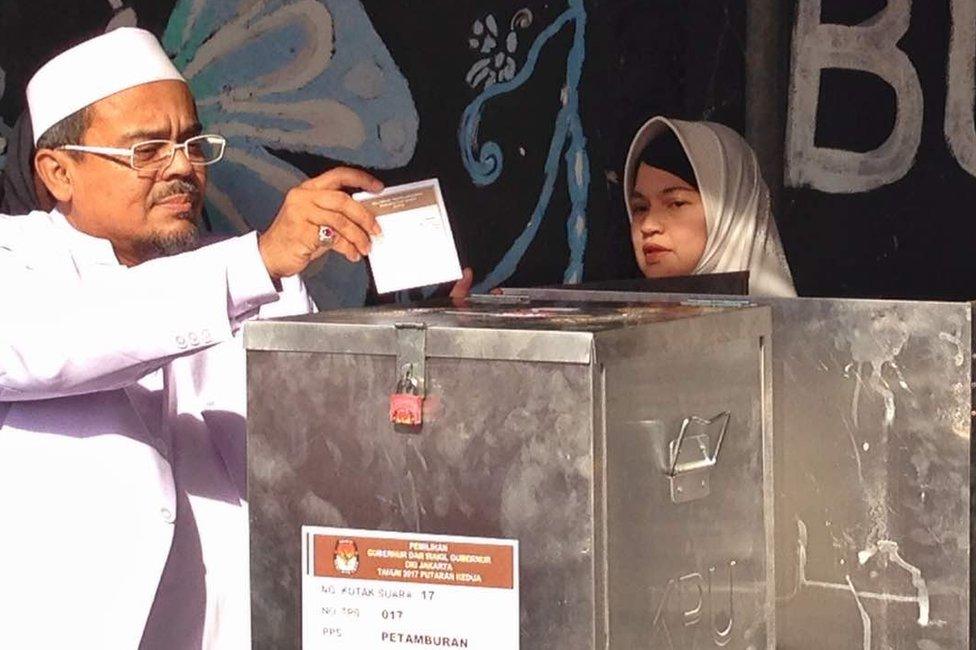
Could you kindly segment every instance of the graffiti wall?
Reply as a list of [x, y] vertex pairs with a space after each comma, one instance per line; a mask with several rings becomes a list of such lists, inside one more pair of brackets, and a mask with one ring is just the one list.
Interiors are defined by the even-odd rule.
[[[39, 63], [69, 44], [117, 25], [138, 25], [156, 32], [192, 86], [204, 124], [230, 140], [226, 158], [212, 173], [206, 210], [215, 230], [232, 233], [267, 225], [287, 188], [338, 163], [367, 167], [389, 184], [439, 176], [463, 262], [476, 270], [476, 289], [633, 277], [637, 272], [629, 245], [621, 177], [626, 148], [639, 125], [654, 114], [722, 122], [751, 139], [773, 193], [775, 212], [798, 290], [810, 295], [969, 297], [976, 264], [968, 249], [976, 224], [968, 215], [976, 193], [976, 133], [973, 115], [976, 1], [846, 0], [566, 0], [399, 2], [384, 0], [9, 0], [0, 6], [0, 140], [23, 108], [23, 87]], [[329, 256], [307, 279], [323, 306], [357, 304], [373, 299], [366, 267]]]
[[[212, 168], [207, 195], [207, 214], [216, 231], [235, 232], [267, 226], [287, 189], [339, 162], [368, 168], [388, 184], [440, 176], [463, 262], [476, 269], [476, 289], [505, 283], [576, 282], [582, 280], [592, 230], [599, 244], [603, 225], [591, 225], [590, 159], [580, 91], [586, 54], [587, 9], [582, 0], [556, 2], [419, 4], [341, 0], [182, 0], [168, 3], [113, 0], [80, 2], [4, 3], [2, 18], [3, 30], [25, 35], [22, 44], [7, 38], [0, 53], [6, 91], [2, 100], [3, 136], [23, 108], [23, 86], [40, 61], [71, 43], [119, 24], [139, 25], [156, 32], [192, 87], [203, 124], [230, 140], [224, 162]], [[320, 305], [360, 304], [369, 293], [366, 266], [327, 256], [324, 268], [311, 270], [308, 280]]]
[[877, 296], [971, 298], [975, 293], [976, 259], [971, 252], [976, 226], [972, 215], [976, 192], [976, 136], [973, 125], [974, 55], [976, 51], [976, 3], [971, 0], [928, 2], [901, 0], [844, 3], [815, 0], [799, 0], [791, 15], [790, 78], [785, 146], [785, 205], [779, 221], [801, 285], [808, 293]]

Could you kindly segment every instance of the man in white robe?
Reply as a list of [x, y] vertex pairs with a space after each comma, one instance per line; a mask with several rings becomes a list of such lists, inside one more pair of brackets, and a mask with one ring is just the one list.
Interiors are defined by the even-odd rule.
[[374, 218], [343, 191], [351, 187], [377, 191], [382, 184], [362, 171], [336, 168], [291, 190], [268, 230], [203, 245], [198, 231], [208, 165], [217, 162], [224, 148], [220, 136], [202, 134], [188, 87], [150, 33], [126, 27], [83, 43], [50, 60], [31, 80], [27, 91], [37, 147], [35, 169], [58, 204], [54, 211], [0, 217], [0, 648], [168, 649], [249, 647], [244, 459], [245, 378], [241, 328], [249, 318], [302, 313], [314, 309], [296, 274], [331, 249], [355, 261], [369, 252], [369, 235], [379, 233]]

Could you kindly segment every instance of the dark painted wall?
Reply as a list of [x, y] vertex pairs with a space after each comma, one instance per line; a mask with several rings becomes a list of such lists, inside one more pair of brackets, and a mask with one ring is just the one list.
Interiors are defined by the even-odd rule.
[[[779, 222], [801, 294], [834, 295], [972, 298], [976, 293], [976, 256], [971, 253], [976, 232], [973, 203], [976, 199], [976, 181], [951, 153], [945, 133], [948, 52], [950, 48], [950, 2], [918, 2], [910, 3], [908, 29], [897, 41], [897, 49], [907, 54], [908, 62], [898, 72], [916, 78], [922, 102], [914, 105], [903, 91], [901, 98], [888, 81], [871, 72], [837, 69], [825, 71], [821, 79], [815, 134], [815, 145], [854, 152], [870, 152], [882, 145], [892, 132], [897, 110], [911, 115], [921, 123], [920, 143], [902, 156], [909, 168], [890, 182], [868, 189], [854, 188], [857, 173], [848, 174], [849, 187], [826, 191], [788, 180]], [[832, 0], [822, 4], [822, 21], [855, 26], [885, 8], [885, 3], [875, 0]], [[966, 75], [954, 75], [952, 83], [973, 88], [972, 70]], [[971, 62], [975, 54], [972, 40], [959, 52]], [[796, 51], [794, 41], [792, 72], [807, 54]], [[809, 122], [815, 118], [808, 113], [797, 116], [798, 122]], [[974, 2], [963, 0], [954, 4], [972, 9]], [[892, 59], [891, 53], [880, 52], [874, 56]], [[973, 107], [971, 96], [965, 109], [972, 115]], [[879, 41], [889, 42], [896, 36], [881, 37]], [[796, 14], [788, 14], [793, 29]]]
[[[953, 155], [945, 136], [948, 55], [954, 23], [949, 10], [974, 11], [976, 1], [798, 0], [781, 4], [764, 0], [529, 0], [523, 1], [264, 0], [246, 20], [238, 14], [247, 3], [236, 0], [8, 0], [0, 4], [0, 67], [5, 73], [5, 91], [0, 101], [0, 137], [23, 107], [23, 86], [40, 61], [66, 44], [103, 30], [110, 23], [137, 23], [158, 33], [190, 79], [206, 122], [230, 135], [233, 155], [212, 177], [214, 192], [207, 209], [218, 229], [231, 232], [268, 223], [285, 187], [338, 162], [365, 166], [390, 183], [440, 176], [463, 260], [474, 267], [479, 283], [539, 284], [633, 276], [619, 175], [632, 132], [652, 114], [720, 121], [743, 132], [764, 101], [772, 118], [750, 127], [770, 180], [785, 176], [785, 187], [773, 184], [778, 220], [799, 292], [814, 295], [969, 297], [976, 264], [968, 249], [976, 229], [970, 206], [976, 195], [976, 181], [958, 161], [969, 156], [967, 121], [956, 119], [951, 130], [962, 154]], [[908, 64], [886, 71], [827, 69], [808, 89], [814, 60], [831, 52], [809, 48], [798, 27], [803, 12], [851, 30], [883, 11], [894, 26], [873, 40], [854, 41], [869, 60], [897, 61], [899, 57], [876, 49], [879, 41], [907, 54]], [[309, 281], [324, 304], [357, 304], [368, 292], [365, 268], [335, 261]], [[895, 123], [898, 114], [921, 123], [920, 142], [885, 161], [883, 144], [893, 132], [912, 134]], [[812, 149], [795, 144], [812, 124], [815, 148], [832, 148], [841, 173], [832, 175], [808, 163]], [[955, 76], [957, 105], [971, 107], [972, 72]], [[956, 34], [957, 50], [973, 58], [972, 25]], [[775, 36], [781, 57], [756, 58], [757, 45]], [[757, 34], [746, 27], [769, 14], [776, 33]], [[910, 92], [913, 74], [921, 91], [919, 101], [885, 77], [902, 79]], [[887, 180], [866, 182], [860, 171], [874, 165]], [[905, 36], [895, 33], [907, 16]]]

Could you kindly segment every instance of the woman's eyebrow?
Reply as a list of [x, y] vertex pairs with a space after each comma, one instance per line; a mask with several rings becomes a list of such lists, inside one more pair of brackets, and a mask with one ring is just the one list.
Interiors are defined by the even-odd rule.
[[693, 188], [682, 186], [671, 186], [660, 191], [659, 194], [662, 195], [670, 194], [678, 192], [696, 192]]
[[647, 200], [647, 198], [644, 194], [639, 191], [635, 189], [631, 191], [630, 198], [633, 199], [640, 199]]

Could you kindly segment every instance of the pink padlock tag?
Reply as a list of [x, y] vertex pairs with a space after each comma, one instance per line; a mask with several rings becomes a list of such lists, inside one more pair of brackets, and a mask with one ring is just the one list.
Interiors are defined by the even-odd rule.
[[419, 395], [406, 394], [402, 393], [395, 393], [390, 395], [390, 419], [392, 423], [401, 425], [416, 426], [422, 424], [423, 412], [423, 397]]

